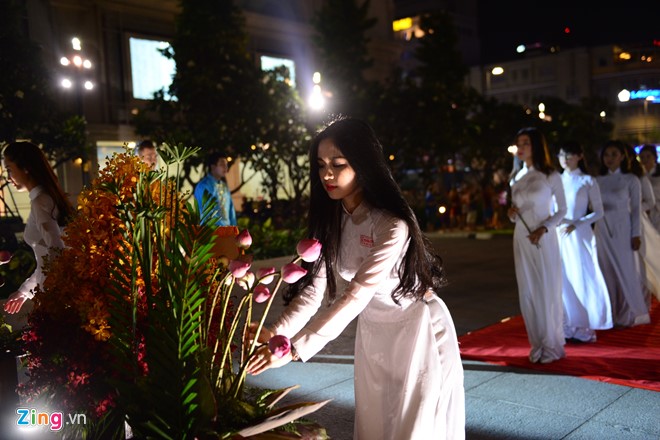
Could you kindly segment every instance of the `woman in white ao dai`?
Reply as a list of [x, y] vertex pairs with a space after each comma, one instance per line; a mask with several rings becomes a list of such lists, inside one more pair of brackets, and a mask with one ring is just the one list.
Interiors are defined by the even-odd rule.
[[4, 164], [9, 175], [9, 179], [18, 191], [29, 191], [30, 205], [30, 212], [27, 219], [23, 239], [30, 245], [34, 252], [37, 265], [32, 275], [20, 286], [18, 290], [9, 296], [4, 308], [7, 313], [14, 314], [19, 312], [27, 300], [34, 298], [34, 290], [45, 281], [43, 270], [44, 260], [49, 254], [52, 249], [63, 248], [62, 232], [65, 223], [73, 214], [74, 210], [60, 186], [58, 180], [45, 156], [38, 146], [29, 141], [11, 142], [3, 151]]
[[611, 304], [605, 281], [598, 262], [596, 243], [592, 225], [603, 216], [603, 207], [597, 182], [587, 171], [582, 149], [579, 144], [568, 143], [563, 146], [558, 155], [560, 164], [564, 170], [561, 177], [566, 199], [567, 212], [558, 229], [559, 242], [562, 261], [562, 293], [564, 312], [564, 334], [567, 339], [576, 339], [583, 342], [593, 342], [597, 339], [595, 330], [600, 330], [612, 328]]
[[515, 222], [513, 242], [515, 270], [518, 287], [520, 306], [531, 348], [529, 358], [532, 363], [548, 363], [565, 357], [564, 347], [562, 294], [561, 289], [561, 260], [557, 235], [555, 229], [566, 213], [566, 204], [560, 176], [552, 167], [545, 138], [537, 128], [526, 128], [519, 131], [516, 137], [517, 157], [523, 165], [521, 169], [514, 168], [511, 181], [512, 205], [508, 213], [511, 220]]
[[609, 141], [601, 151], [601, 168], [597, 181], [600, 188], [605, 215], [596, 224], [595, 231], [598, 248], [598, 260], [607, 285], [612, 307], [613, 324], [620, 326], [631, 326], [650, 322], [649, 310], [645, 300], [635, 254], [641, 246], [641, 192], [639, 179], [629, 171], [630, 165], [627, 158], [624, 144], [618, 141]]
[[[323, 244], [322, 257], [315, 264], [307, 263], [308, 274], [287, 292], [288, 306], [272, 327], [259, 335], [260, 342], [275, 334], [289, 336], [295, 354], [277, 360], [265, 346], [248, 366], [248, 373], [258, 374], [266, 369], [280, 366], [296, 357], [305, 362], [339, 335], [353, 319], [358, 318], [355, 346], [355, 440], [418, 440], [435, 439], [460, 440], [465, 438], [465, 409], [462, 367], [455, 328], [450, 313], [437, 293], [442, 284], [441, 265], [424, 238], [411, 210], [389, 171], [379, 143], [370, 127], [362, 121], [346, 118], [333, 122], [316, 137], [310, 149], [310, 162], [318, 168], [312, 171], [308, 234]], [[345, 280], [346, 286], [339, 291], [335, 273]], [[330, 297], [330, 305], [324, 304], [324, 293]]]

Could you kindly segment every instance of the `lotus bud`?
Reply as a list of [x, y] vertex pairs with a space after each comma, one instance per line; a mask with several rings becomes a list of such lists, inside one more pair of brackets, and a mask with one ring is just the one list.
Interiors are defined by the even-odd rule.
[[290, 353], [291, 349], [291, 343], [288, 337], [281, 335], [275, 335], [269, 340], [268, 345], [269, 349], [273, 355], [279, 358], [283, 357]]
[[259, 283], [264, 284], [270, 284], [274, 280], [275, 276], [276, 269], [273, 267], [267, 267], [265, 268], [261, 268], [257, 270], [256, 276]]
[[283, 280], [287, 283], [291, 284], [296, 282], [300, 279], [307, 274], [307, 270], [293, 263], [289, 263], [282, 267], [281, 271], [282, 273]]
[[256, 286], [254, 290], [254, 294], [253, 298], [256, 303], [262, 303], [268, 300], [271, 296], [271, 294], [269, 290], [265, 285], [261, 284], [260, 284]]
[[316, 261], [319, 257], [321, 253], [322, 247], [321, 243], [316, 239], [302, 239], [298, 244], [296, 248], [298, 255], [306, 262], [312, 262]]
[[229, 270], [235, 278], [242, 278], [247, 272], [252, 263], [239, 260], [231, 260], [229, 264]]
[[252, 243], [252, 238], [248, 230], [244, 229], [237, 237], [236, 235], [236, 242], [239, 247], [243, 249], [246, 249], [250, 247]]
[[8, 263], [11, 259], [12, 257], [12, 253], [7, 250], [0, 250], [0, 265]]
[[237, 279], [236, 281], [239, 286], [245, 290], [247, 290], [251, 289], [255, 282], [255, 276], [253, 272], [249, 271], [242, 277]]

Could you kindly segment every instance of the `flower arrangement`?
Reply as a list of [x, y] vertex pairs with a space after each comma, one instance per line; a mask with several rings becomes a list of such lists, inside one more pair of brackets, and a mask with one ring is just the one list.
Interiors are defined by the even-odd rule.
[[[328, 403], [303, 403], [275, 409], [275, 403], [290, 390], [250, 390], [245, 384], [245, 368], [258, 343], [247, 339], [253, 302], [268, 302], [258, 327], [262, 327], [269, 307], [283, 282], [296, 282], [305, 272], [297, 263], [301, 259], [319, 258], [320, 244], [314, 240], [301, 242], [298, 257], [280, 270], [273, 268], [251, 272], [251, 258], [244, 252], [252, 243], [247, 230], [235, 237], [241, 252], [232, 260], [214, 253], [217, 231], [200, 225], [201, 214], [180, 189], [178, 167], [198, 149], [165, 146], [161, 154], [168, 166], [160, 171], [152, 171], [129, 152], [114, 155], [91, 186], [80, 194], [78, 215], [68, 224], [64, 238], [66, 248], [46, 262], [46, 280], [35, 296], [36, 304], [23, 337], [30, 380], [19, 390], [28, 399], [47, 397], [47, 404], [58, 411], [87, 415], [87, 425], [66, 425], [75, 438], [126, 438], [125, 425], [136, 438], [239, 438], [264, 432], [298, 419]], [[280, 340], [273, 341], [273, 353], [287, 354]], [[278, 279], [272, 292], [266, 286]], [[175, 166], [174, 178], [167, 173]]]

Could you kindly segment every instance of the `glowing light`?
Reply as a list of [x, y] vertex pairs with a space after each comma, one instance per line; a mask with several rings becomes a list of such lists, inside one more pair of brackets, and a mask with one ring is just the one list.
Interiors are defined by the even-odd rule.
[[515, 155], [517, 152], [517, 146], [515, 145], [510, 145], [507, 149], [507, 151], [511, 154]]
[[565, 27], [564, 29], [564, 33], [566, 34], [570, 34], [571, 32], [571, 31], [569, 27]]
[[619, 54], [619, 58], [622, 60], [629, 60], [633, 57], [632, 56], [629, 52], [622, 52]]
[[605, 111], [601, 111], [599, 115], [600, 115], [601, 118], [605, 118], [606, 117], [606, 113]]
[[85, 89], [87, 90], [91, 90], [94, 88], [94, 84], [91, 81], [87, 80], [89, 81], [85, 81], [84, 86]]
[[540, 119], [544, 120], [546, 116], [544, 112], [539, 112], [539, 115], [538, 115]]
[[446, 208], [445, 206], [441, 206], [438, 208], [438, 212], [441, 214], [444, 214], [446, 212]]
[[539, 103], [538, 108], [539, 112], [545, 112], [546, 108], [545, 109], [545, 104], [543, 103]]
[[312, 79], [314, 84], [320, 84], [321, 80], [321, 76], [320, 72], [314, 72]]
[[83, 61], [81, 57], [77, 55], [73, 57], [73, 64], [79, 67], [83, 64]]
[[72, 81], [67, 78], [65, 78], [61, 80], [61, 85], [62, 87], [67, 89], [72, 87], [73, 84]]
[[504, 73], [504, 69], [502, 67], [498, 66], [495, 66], [491, 71], [492, 74], [498, 76], [496, 75], [500, 75]]
[[70, 60], [68, 58], [64, 57], [63, 56], [60, 60], [61, 65], [66, 66], [68, 66], [70, 64]]
[[320, 110], [324, 108], [325, 104], [325, 98], [323, 97], [320, 85], [315, 84], [309, 99], [309, 105], [311, 109], [316, 110]]
[[81, 49], [81, 40], [79, 39], [80, 38], [74, 37], [71, 41], [73, 49], [77, 51], [80, 51]]
[[526, 50], [526, 46], [522, 44], [516, 47], [516, 52], [519, 53], [524, 53]]
[[83, 161], [82, 158], [79, 157], [73, 160], [74, 164], [79, 166], [81, 165]]
[[393, 21], [392, 24], [393, 31], [396, 32], [406, 30], [411, 28], [413, 24], [413, 21], [411, 17], [408, 17]]
[[622, 89], [617, 95], [620, 102], [627, 102], [629, 101], [631, 96], [630, 91], [629, 91], [626, 89]]
[[90, 69], [92, 66], [92, 64], [90, 60], [84, 59], [86, 60], [83, 60], [82, 66], [87, 69]]
[[394, 161], [395, 160], [395, 156], [392, 154], [390, 154], [388, 158], [389, 158], [390, 161]]

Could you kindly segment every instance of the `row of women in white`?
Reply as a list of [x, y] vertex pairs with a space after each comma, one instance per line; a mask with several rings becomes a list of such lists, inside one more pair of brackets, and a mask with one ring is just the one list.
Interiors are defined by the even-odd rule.
[[660, 198], [660, 175], [655, 147], [650, 145], [640, 152], [641, 166], [633, 149], [619, 141], [610, 141], [601, 149], [599, 174], [594, 177], [586, 169], [582, 148], [576, 144], [563, 144], [558, 156], [563, 172], [559, 173], [553, 169], [547, 144], [543, 135], [537, 128], [524, 128], [516, 134], [517, 160], [510, 180], [512, 203], [509, 215], [514, 223], [514, 256], [521, 308], [531, 348], [529, 358], [531, 362], [547, 363], [563, 358], [566, 338], [590, 343], [596, 340], [595, 330], [649, 324], [651, 295], [660, 298], [660, 253], [649, 250], [660, 247], [660, 208], [656, 200]]

